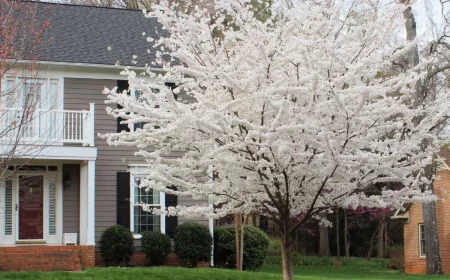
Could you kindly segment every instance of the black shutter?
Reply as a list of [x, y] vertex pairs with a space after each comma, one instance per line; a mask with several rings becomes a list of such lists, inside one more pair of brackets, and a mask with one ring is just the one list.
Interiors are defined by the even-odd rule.
[[127, 228], [130, 228], [130, 172], [117, 172], [117, 224], [122, 225]]
[[[117, 132], [125, 131], [129, 132], [130, 130], [128, 124], [124, 123], [126, 124], [121, 123], [123, 119], [119, 117], [118, 119], [117, 117]], [[117, 83], [117, 92], [121, 92], [125, 90], [128, 90], [128, 81], [126, 80], [118, 80]], [[119, 109], [123, 108], [119, 105], [117, 105], [117, 108]]]
[[175, 99], [176, 100], [178, 100], [178, 95], [174, 93], [174, 91], [178, 86], [174, 83], [172, 83], [166, 82], [165, 85], [166, 86], [170, 88], [172, 92]]
[[[177, 226], [178, 222], [178, 217], [176, 216], [167, 216], [166, 219], [166, 233], [169, 237], [173, 238], [174, 232]], [[174, 207], [178, 204], [176, 195], [166, 194], [165, 203], [166, 201], [166, 207], [170, 207], [170, 206]], [[173, 187], [173, 189], [177, 189], [175, 188]]]

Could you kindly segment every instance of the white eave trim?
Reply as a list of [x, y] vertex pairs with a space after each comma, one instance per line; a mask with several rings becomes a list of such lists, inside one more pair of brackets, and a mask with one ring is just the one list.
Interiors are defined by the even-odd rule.
[[164, 71], [164, 70], [160, 68], [148, 67], [138, 67], [136, 66], [118, 65], [100, 64], [82, 63], [58, 62], [54, 61], [36, 61], [24, 60], [20, 60], [15, 63], [34, 63], [52, 66], [59, 66], [63, 67], [66, 66], [73, 67], [96, 68], [96, 69], [100, 68], [102, 69], [121, 70], [125, 68], [129, 68], [131, 70], [143, 70], [141, 71], [148, 69], [152, 71]]
[[[14, 158], [21, 159], [44, 159], [67, 160], [93, 160], [95, 161], [97, 157], [97, 147], [88, 147], [58, 146], [54, 146], [38, 147], [35, 149], [29, 150], [31, 149], [25, 146], [23, 154], [21, 151], [21, 145], [18, 145], [16, 155]], [[11, 149], [11, 145], [0, 145], [0, 153], [4, 154]]]
[[444, 170], [449, 170], [450, 172], [450, 167], [446, 164], [445, 160], [437, 154], [437, 159], [439, 160], [437, 168], [437, 171]]
[[401, 211], [403, 207], [398, 208], [394, 215], [389, 218], [392, 219], [407, 219], [408, 223], [409, 221], [409, 209], [405, 211], [402, 213], [399, 212]]

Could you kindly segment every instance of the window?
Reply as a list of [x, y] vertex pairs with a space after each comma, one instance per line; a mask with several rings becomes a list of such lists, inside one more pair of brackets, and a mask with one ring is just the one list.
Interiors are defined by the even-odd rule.
[[131, 178], [131, 196], [132, 200], [130, 209], [131, 215], [131, 224], [130, 226], [136, 238], [140, 238], [141, 233], [147, 231], [152, 231], [165, 232], [165, 219], [160, 215], [155, 215], [142, 209], [142, 205], [148, 205], [152, 208], [165, 208], [165, 194], [152, 190], [145, 191], [147, 189], [139, 187], [143, 175], [137, 175], [133, 174]]
[[419, 224], [419, 255], [422, 257], [426, 256], [425, 251], [426, 245], [425, 241], [424, 224]]
[[[123, 119], [119, 117], [118, 119], [117, 117], [117, 132], [125, 131], [127, 132], [134, 131], [137, 129], [143, 129], [146, 123], [142, 122], [136, 123], [131, 127], [126, 123], [122, 123]], [[130, 91], [132, 91], [132, 94], [138, 99], [143, 99], [142, 95], [142, 91], [138, 90], [130, 90], [129, 92], [128, 87], [129, 89], [128, 81], [124, 80], [119, 80], [121, 81], [117, 81], [118, 92], [123, 92], [121, 91], [127, 90], [127, 94], [130, 94]], [[174, 93], [174, 90], [177, 86], [173, 83], [165, 83], [166, 86], [170, 88], [176, 100], [178, 99], [178, 95]], [[154, 93], [159, 93], [159, 89], [152, 89], [153, 94]], [[117, 108], [119, 109], [123, 108], [119, 105], [117, 105]], [[159, 105], [156, 105], [155, 108], [159, 108]], [[160, 126], [155, 126], [156, 130]]]

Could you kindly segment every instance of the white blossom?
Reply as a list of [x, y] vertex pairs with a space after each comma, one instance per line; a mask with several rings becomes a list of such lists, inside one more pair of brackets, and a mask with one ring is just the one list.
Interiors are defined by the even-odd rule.
[[[420, 187], [428, 182], [418, 173], [429, 164], [445, 139], [439, 138], [433, 128], [446, 116], [450, 102], [448, 93], [442, 94], [415, 109], [412, 105], [415, 83], [420, 79], [428, 61], [408, 71], [396, 66], [414, 46], [415, 42], [400, 44], [391, 40], [402, 18], [403, 5], [397, 5], [381, 16], [370, 10], [360, 15], [363, 19], [344, 21], [339, 7], [327, 5], [328, 1], [303, 1], [264, 23], [254, 18], [245, 0], [223, 0], [216, 3], [217, 16], [212, 21], [200, 11], [181, 15], [164, 5], [156, 6], [148, 16], [155, 17], [171, 35], [149, 41], [166, 75], [154, 74], [147, 78], [138, 77], [131, 71], [127, 71], [131, 85], [143, 91], [141, 99], [111, 90], [105, 90], [109, 103], [121, 105], [120, 110], [114, 106], [107, 111], [114, 117], [121, 117], [129, 124], [145, 122], [145, 127], [131, 132], [104, 134], [109, 144], [135, 147], [137, 154], [148, 162], [148, 174], [143, 183], [148, 187], [176, 194], [207, 200], [215, 205], [213, 212], [208, 205], [186, 206], [167, 209], [171, 215], [204, 216], [218, 217], [237, 212], [256, 212], [281, 222], [288, 215], [288, 220], [301, 222], [333, 207], [401, 207], [404, 202], [430, 201], [435, 198]], [[170, 89], [162, 85], [166, 81], [176, 81], [180, 95], [196, 102], [178, 102]], [[223, 14], [233, 15], [232, 25], [224, 26]], [[175, 58], [176, 63], [166, 62], [165, 56]], [[355, 13], [363, 5], [356, 0]], [[379, 192], [367, 192], [375, 186], [379, 187]], [[172, 185], [177, 186], [177, 191], [166, 189]], [[429, 147], [421, 149], [425, 138]]]

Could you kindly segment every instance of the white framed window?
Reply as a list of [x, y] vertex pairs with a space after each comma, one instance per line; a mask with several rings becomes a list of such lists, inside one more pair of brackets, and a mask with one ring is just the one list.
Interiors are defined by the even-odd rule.
[[[22, 139], [41, 139], [56, 138], [58, 135], [56, 124], [57, 114], [51, 111], [62, 110], [62, 91], [60, 79], [52, 78], [38, 78], [15, 76], [5, 76], [1, 82], [0, 107], [3, 115], [0, 121], [0, 126], [4, 129], [17, 127], [18, 124], [22, 124]], [[13, 128], [8, 135], [10, 137], [15, 137]]]
[[424, 224], [419, 224], [419, 255], [420, 257], [424, 257], [426, 256], [425, 252], [426, 246], [425, 235]]
[[153, 208], [165, 209], [165, 193], [152, 190], [146, 191], [146, 188], [140, 187], [140, 183], [145, 174], [141, 174], [140, 168], [132, 168], [130, 176], [130, 228], [136, 239], [140, 239], [142, 232], [149, 231], [156, 231], [165, 233], [165, 214], [157, 215], [147, 211], [144, 211], [142, 206], [147, 205]]

